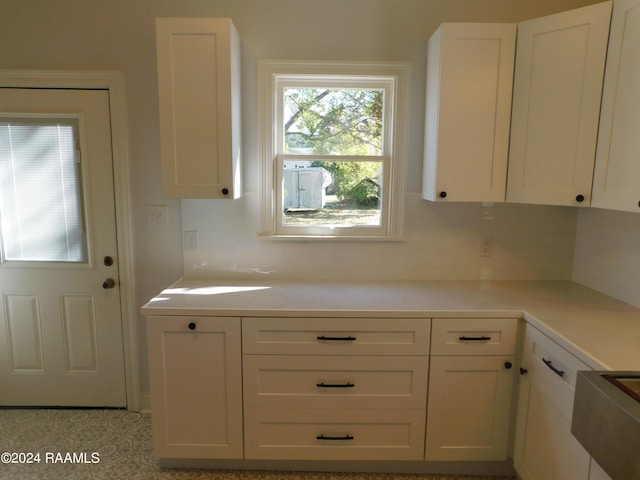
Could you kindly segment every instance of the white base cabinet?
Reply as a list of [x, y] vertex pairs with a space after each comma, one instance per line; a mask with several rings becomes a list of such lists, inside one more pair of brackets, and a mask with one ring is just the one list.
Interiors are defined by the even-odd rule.
[[152, 406], [152, 421], [154, 454], [160, 458], [243, 458], [243, 441], [240, 318], [230, 317], [148, 316], [147, 327]]
[[432, 319], [432, 347], [430, 367], [425, 460], [450, 461], [464, 460], [491, 461], [506, 460], [508, 456], [509, 434], [512, 404], [517, 324], [517, 319]]
[[317, 460], [424, 460], [425, 412], [429, 357], [430, 319], [323, 318], [243, 318], [243, 372], [245, 419], [245, 459]]
[[521, 376], [514, 456], [514, 466], [522, 480], [589, 480], [590, 456], [570, 431], [577, 370], [589, 370], [588, 366], [569, 353], [533, 327], [527, 325], [524, 347]]

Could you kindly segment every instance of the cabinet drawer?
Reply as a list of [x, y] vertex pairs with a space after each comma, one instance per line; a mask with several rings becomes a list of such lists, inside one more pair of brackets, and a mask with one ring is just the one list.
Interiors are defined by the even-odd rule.
[[429, 351], [430, 319], [356, 318], [256, 318], [248, 317], [243, 319], [243, 352], [247, 354], [308, 355], [427, 355]]
[[432, 320], [432, 336], [431, 355], [513, 355], [515, 351], [516, 336], [518, 323], [516, 319], [451, 319], [440, 318]]
[[354, 460], [423, 460], [425, 417], [423, 410], [340, 410], [252, 409], [245, 409], [245, 458], [252, 459]]
[[243, 363], [244, 401], [245, 407], [257, 407], [280, 408], [284, 405], [293, 408], [409, 408], [423, 408], [426, 403], [428, 356], [377, 357], [363, 356], [301, 356], [245, 355]]
[[532, 383], [558, 408], [564, 417], [570, 421], [572, 417], [573, 403], [578, 370], [591, 370], [591, 368], [535, 328], [527, 326], [525, 345], [525, 367]]

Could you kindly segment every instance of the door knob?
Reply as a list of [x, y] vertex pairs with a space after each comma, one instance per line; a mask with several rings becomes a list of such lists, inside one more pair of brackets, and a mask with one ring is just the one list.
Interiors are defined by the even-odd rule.
[[116, 281], [112, 278], [107, 278], [103, 283], [102, 285], [103, 289], [111, 289], [115, 287], [116, 283]]

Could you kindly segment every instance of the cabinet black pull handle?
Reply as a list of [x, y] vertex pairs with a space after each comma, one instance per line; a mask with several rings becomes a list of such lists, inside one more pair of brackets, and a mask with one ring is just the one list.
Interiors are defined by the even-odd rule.
[[224, 189], [223, 187], [221, 191], [223, 195], [228, 195], [229, 193], [229, 189], [225, 187]]
[[356, 337], [351, 336], [341, 337], [336, 337], [321, 335], [322, 336], [317, 336], [317, 340], [322, 341], [355, 341]]
[[328, 384], [326, 383], [322, 382], [315, 385], [320, 388], [351, 388], [355, 387], [355, 384], [349, 382], [342, 384]]
[[559, 376], [562, 377], [563, 377], [565, 372], [558, 369], [552, 365], [552, 361], [551, 360], [547, 360], [543, 358], [542, 359], [544, 364], [548, 367], [555, 373]]
[[583, 202], [585, 198], [583, 195], [580, 194], [576, 196], [576, 201], [579, 203]]
[[483, 336], [478, 337], [474, 337], [460, 336], [459, 339], [461, 341], [487, 341], [491, 340], [491, 337]]
[[188, 328], [191, 330], [195, 330], [197, 326], [195, 322], [191, 322], [188, 324]]
[[441, 191], [439, 195], [441, 199], [442, 198], [446, 198], [447, 196], [447, 192], [445, 191]]
[[329, 436], [322, 434], [316, 437], [317, 440], [322, 440], [339, 441], [352, 440], [355, 438], [354, 437], [348, 434], [343, 436]]
[[523, 375], [527, 374], [528, 372], [528, 370], [526, 368], [522, 367], [519, 370], [520, 374]]
[[505, 370], [506, 369], [511, 369], [512, 367], [512, 363], [508, 361], [504, 363]]

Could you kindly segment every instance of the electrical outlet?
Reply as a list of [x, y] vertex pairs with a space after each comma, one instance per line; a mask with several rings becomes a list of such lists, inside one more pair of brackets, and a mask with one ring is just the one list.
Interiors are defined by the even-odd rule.
[[197, 250], [198, 246], [198, 231], [183, 231], [183, 247], [184, 251], [192, 251]]
[[156, 226], [165, 225], [169, 225], [168, 210], [168, 205], [146, 205], [147, 220], [147, 224]]
[[492, 255], [493, 239], [488, 236], [481, 236], [480, 239], [479, 252], [479, 256], [486, 257], [491, 257]]

